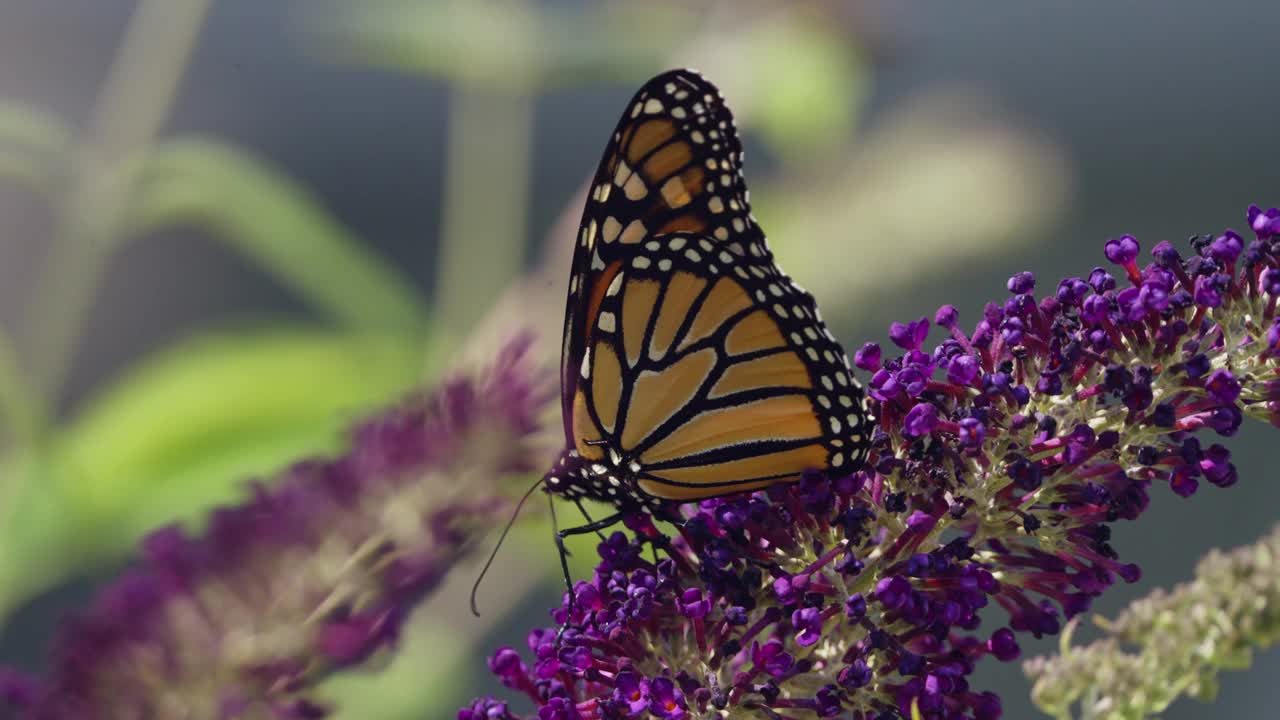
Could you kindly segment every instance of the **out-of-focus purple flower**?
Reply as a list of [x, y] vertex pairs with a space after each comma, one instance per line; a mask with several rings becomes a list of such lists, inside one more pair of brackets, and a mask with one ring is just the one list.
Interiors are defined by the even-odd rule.
[[[877, 420], [868, 461], [848, 477], [806, 473], [797, 483], [680, 506], [677, 533], [667, 538], [648, 520], [631, 522], [636, 544], [651, 544], [666, 556], [652, 563], [646, 553], [628, 553], [626, 566], [603, 562], [591, 581], [603, 605], [593, 610], [558, 608], [552, 616], [569, 624], [562, 643], [591, 651], [589, 668], [554, 649], [554, 630], [540, 634], [531, 649], [548, 663], [545, 673], [523, 672], [522, 691], [538, 706], [568, 696], [585, 719], [633, 717], [645, 693], [619, 698], [614, 681], [626, 678], [627, 687], [679, 689], [690, 716], [904, 718], [999, 718], [1000, 698], [970, 688], [970, 675], [983, 657], [1012, 662], [1021, 654], [1017, 635], [1053, 635], [1111, 585], [1140, 579], [1141, 568], [1121, 560], [1109, 541], [1112, 523], [1139, 518], [1156, 486], [1187, 497], [1207, 482], [1224, 488], [1239, 481], [1227, 447], [1198, 437], [1235, 434], [1245, 414], [1280, 424], [1280, 337], [1270, 284], [1280, 248], [1268, 241], [1242, 252], [1226, 233], [1182, 255], [1169, 244], [1157, 245], [1155, 263], [1140, 267], [1138, 242], [1129, 235], [1107, 243], [1105, 254], [1124, 274], [1101, 269], [1056, 283], [1052, 296], [1035, 299], [1033, 278], [1020, 274], [1008, 283], [1015, 296], [987, 305], [968, 333], [950, 305], [934, 316], [947, 335], [934, 349], [924, 348], [929, 321], [895, 324], [889, 334], [902, 353], [895, 358], [864, 348], [860, 365], [872, 372], [869, 409]], [[1008, 620], [992, 634], [978, 632], [993, 606]], [[1276, 215], [1251, 211], [1250, 225], [1262, 238]], [[657, 706], [649, 699], [648, 715], [667, 718], [680, 704]], [[637, 596], [645, 597], [645, 612], [636, 613]]]
[[[299, 462], [269, 483], [255, 484], [246, 503], [214, 511], [199, 537], [174, 527], [158, 530], [143, 541], [138, 565], [100, 592], [88, 609], [69, 619], [56, 640], [47, 675], [20, 697], [7, 697], [19, 717], [34, 720], [161, 717], [250, 718], [321, 718], [328, 712], [312, 694], [316, 682], [335, 670], [360, 662], [393, 643], [408, 612], [469, 548], [476, 531], [489, 527], [511, 505], [495, 481], [506, 473], [532, 471], [546, 456], [534, 441], [539, 416], [550, 397], [547, 375], [534, 371], [523, 339], [507, 346], [489, 372], [461, 375], [353, 428], [349, 450], [337, 458]], [[501, 703], [480, 702], [459, 715], [469, 719], [502, 720], [511, 717]], [[496, 661], [494, 670], [514, 681], [528, 669], [512, 652]]]

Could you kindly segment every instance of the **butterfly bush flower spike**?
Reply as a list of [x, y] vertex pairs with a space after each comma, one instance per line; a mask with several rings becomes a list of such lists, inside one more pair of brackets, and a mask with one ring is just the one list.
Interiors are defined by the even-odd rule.
[[[1122, 560], [1109, 542], [1112, 523], [1139, 518], [1154, 491], [1187, 496], [1238, 482], [1226, 443], [1248, 415], [1280, 426], [1277, 304], [1280, 212], [1249, 209], [1250, 240], [1231, 232], [1193, 239], [1185, 251], [1161, 242], [1145, 262], [1139, 242], [1130, 235], [1105, 243], [1108, 266], [1046, 286], [1027, 272], [1010, 278], [1007, 296], [986, 306], [970, 327], [950, 305], [928, 318], [891, 327], [898, 355], [867, 344], [855, 353], [854, 364], [871, 375], [869, 409], [878, 420], [868, 461], [853, 474], [808, 472], [798, 483], [678, 506], [678, 525], [655, 524], [646, 513], [628, 515], [629, 534], [616, 533], [600, 546], [603, 559], [590, 581], [579, 582], [551, 618], [568, 628], [558, 642], [554, 628], [530, 633], [526, 656], [504, 647], [491, 664], [502, 683], [535, 704], [537, 715], [519, 715], [493, 700], [480, 700], [460, 718], [739, 718], [998, 718], [1001, 700], [969, 682], [976, 664], [989, 656], [1006, 663], [1020, 657], [1019, 637], [1055, 635], [1112, 584], [1139, 580], [1141, 569]], [[659, 561], [640, 550], [654, 545]], [[941, 342], [927, 343], [931, 325]]]
[[352, 429], [350, 451], [339, 458], [298, 463], [271, 482], [255, 487], [248, 503], [215, 511], [199, 537], [174, 527], [159, 530], [143, 541], [138, 566], [103, 590], [88, 609], [69, 621], [56, 641], [47, 676], [36, 681], [5, 675], [0, 684], [18, 719], [45, 720], [112, 718], [321, 718], [329, 713], [311, 694], [315, 682], [334, 670], [357, 663], [393, 643], [410, 609], [469, 547], [475, 529], [489, 527], [511, 507], [497, 480], [507, 473], [530, 471], [544, 459], [532, 439], [547, 398], [544, 379], [532, 370], [525, 339], [505, 347], [496, 366], [485, 372], [464, 374]]
[[1221, 670], [1248, 667], [1254, 649], [1265, 649], [1280, 639], [1280, 531], [1276, 529], [1256, 544], [1225, 552], [1214, 551], [1199, 562], [1194, 580], [1168, 591], [1158, 590], [1131, 605], [1112, 621], [1098, 620], [1106, 637], [1083, 647], [1070, 646], [1070, 633], [1064, 633], [1060, 656], [1035, 658], [1024, 664], [1024, 671], [1034, 682], [1032, 698], [1043, 711], [1057, 718], [1088, 717], [1156, 717], [1183, 694], [1204, 701], [1212, 700], [1218, 688], [1217, 675]]

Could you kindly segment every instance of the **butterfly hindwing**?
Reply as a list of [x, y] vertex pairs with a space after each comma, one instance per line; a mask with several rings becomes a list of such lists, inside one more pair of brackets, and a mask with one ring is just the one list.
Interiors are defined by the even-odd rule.
[[624, 473], [646, 497], [679, 500], [698, 499], [797, 479], [805, 469], [852, 468], [863, 460], [868, 432], [862, 408], [862, 392], [850, 374], [844, 355], [819, 318], [814, 300], [769, 262], [763, 263], [722, 251], [707, 237], [679, 233], [653, 238], [642, 245], [628, 263], [613, 272], [580, 365], [571, 419], [577, 455], [607, 483]]

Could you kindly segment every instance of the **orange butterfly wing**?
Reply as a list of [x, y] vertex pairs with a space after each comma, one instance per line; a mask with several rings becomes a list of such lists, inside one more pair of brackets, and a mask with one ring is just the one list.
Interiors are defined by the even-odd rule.
[[571, 277], [561, 369], [567, 451], [546, 478], [550, 488], [569, 497], [590, 496], [625, 506], [711, 497], [797, 479], [805, 469], [854, 470], [864, 460], [871, 432], [861, 389], [849, 370], [845, 354], [821, 322], [814, 299], [780, 272], [750, 211], [741, 171], [741, 147], [728, 110], [712, 85], [690, 71], [671, 71], [647, 83], [631, 102], [602, 160], [583, 219]]

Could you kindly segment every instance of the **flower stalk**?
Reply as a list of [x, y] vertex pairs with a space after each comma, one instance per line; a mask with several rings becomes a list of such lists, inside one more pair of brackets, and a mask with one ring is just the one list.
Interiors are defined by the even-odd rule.
[[[551, 616], [569, 628], [558, 643], [553, 628], [530, 633], [528, 662], [511, 647], [498, 650], [489, 666], [505, 685], [534, 702], [539, 720], [759, 717], [780, 720], [820, 717], [889, 718], [997, 718], [1002, 712], [998, 696], [971, 688], [968, 677], [984, 657], [1008, 662], [1020, 656], [1017, 634], [1053, 635], [1117, 580], [1134, 583], [1142, 574], [1109, 544], [1111, 524], [1141, 516], [1154, 485], [1188, 498], [1204, 483], [1227, 488], [1239, 480], [1228, 450], [1218, 439], [1233, 436], [1246, 415], [1280, 425], [1280, 326], [1274, 311], [1280, 288], [1280, 211], [1250, 208], [1247, 217], [1255, 238], [1248, 242], [1235, 232], [1192, 240], [1189, 251], [1158, 243], [1153, 262], [1139, 267], [1140, 244], [1130, 235], [1107, 242], [1103, 251], [1114, 269], [1096, 268], [1086, 277], [1067, 278], [1038, 300], [1030, 272], [1009, 279], [1007, 299], [987, 304], [971, 331], [962, 328], [955, 307], [890, 329], [894, 355], [871, 343], [856, 352], [853, 364], [871, 374], [869, 401], [879, 424], [867, 466], [851, 476], [806, 475], [796, 484], [684, 506], [677, 524], [662, 527], [643, 514], [627, 518], [631, 534], [616, 533], [599, 547], [602, 563]], [[518, 718], [503, 701], [484, 697], [458, 713], [461, 720]], [[1003, 608], [1007, 626], [982, 631], [979, 612], [991, 604]], [[926, 348], [932, 324], [944, 331], [942, 342]], [[647, 544], [666, 557], [650, 560], [641, 551]]]

